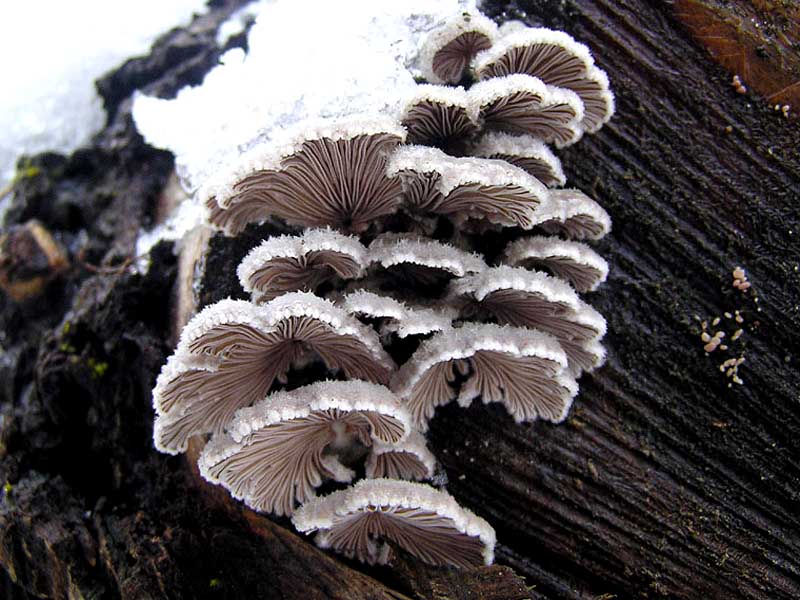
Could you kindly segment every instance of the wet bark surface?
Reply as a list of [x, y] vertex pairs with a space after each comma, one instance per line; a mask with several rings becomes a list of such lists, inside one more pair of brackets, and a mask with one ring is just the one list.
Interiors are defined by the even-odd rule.
[[[184, 458], [159, 455], [152, 447], [151, 387], [171, 347], [172, 308], [168, 303], [178, 267], [171, 243], [157, 245], [145, 276], [129, 269], [138, 228], [150, 226], [173, 167], [171, 155], [146, 147], [130, 121], [130, 91], [138, 87], [167, 98], [187, 83], [197, 83], [219, 56], [214, 30], [236, 4], [222, 2], [190, 28], [165, 35], [148, 57], [131, 61], [98, 84], [111, 116], [92, 146], [69, 157], [42, 155], [25, 160], [4, 229], [36, 217], [66, 250], [71, 264], [40, 295], [19, 303], [0, 294], [0, 484], [5, 483], [0, 504], [0, 587], [8, 598], [610, 598], [644, 597], [789, 598], [800, 596], [800, 376], [795, 348], [800, 347], [800, 208], [800, 130], [760, 98], [736, 93], [728, 73], [694, 40], [670, 3], [653, 0], [552, 0], [543, 2], [489, 3], [485, 10], [498, 19], [525, 15], [528, 22], [564, 29], [591, 47], [617, 93], [617, 115], [603, 130], [560, 153], [570, 182], [598, 199], [613, 217], [614, 230], [598, 247], [612, 267], [608, 283], [587, 298], [609, 321], [607, 366], [581, 380], [581, 391], [565, 424], [515, 425], [499, 406], [444, 407], [432, 421], [429, 439], [448, 476], [450, 493], [497, 528], [499, 566], [464, 574], [427, 568], [403, 558], [395, 569], [366, 568], [319, 551], [287, 525], [244, 512], [219, 492], [201, 484]], [[212, 239], [206, 274], [218, 284], [201, 289], [201, 303], [237, 293], [233, 268], [262, 232], [237, 240]], [[702, 321], [710, 333], [725, 331], [727, 350], [703, 351]], [[719, 367], [726, 359], [744, 356], [737, 385]], [[731, 286], [734, 266], [744, 267], [752, 287], [745, 292]]]

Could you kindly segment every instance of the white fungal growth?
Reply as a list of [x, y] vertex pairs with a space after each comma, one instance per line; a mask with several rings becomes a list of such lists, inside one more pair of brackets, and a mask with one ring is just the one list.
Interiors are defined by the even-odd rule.
[[497, 33], [496, 23], [479, 13], [470, 11], [456, 15], [427, 35], [420, 54], [420, 68], [424, 77], [430, 82], [438, 84], [454, 84], [460, 81], [474, 56], [483, 50], [489, 48]]
[[495, 532], [487, 522], [462, 507], [447, 493], [423, 484], [385, 479], [366, 479], [345, 490], [311, 500], [297, 510], [291, 520], [300, 532], [319, 532], [314, 540], [321, 548], [331, 548], [347, 556], [372, 564], [386, 564], [392, 560], [391, 546], [386, 542], [397, 545], [428, 564], [470, 567], [492, 563], [494, 558]]
[[605, 236], [611, 229], [611, 220], [607, 212], [595, 201], [579, 190], [575, 189], [566, 189], [562, 190], [551, 190], [547, 204], [543, 206], [539, 214], [539, 225], [545, 232], [553, 234], [560, 234], [570, 239], [579, 240], [587, 239], [596, 240]]
[[421, 307], [410, 307], [401, 301], [365, 290], [358, 290], [345, 295], [341, 304], [348, 312], [374, 318], [389, 319], [388, 323], [383, 326], [382, 330], [388, 333], [397, 333], [398, 337], [403, 338], [410, 336], [423, 335], [450, 328], [455, 312], [445, 307], [441, 310]]
[[384, 268], [405, 264], [419, 265], [431, 269], [442, 270], [458, 277], [471, 273], [476, 273], [486, 269], [486, 265], [482, 258], [476, 254], [463, 251], [451, 245], [429, 239], [401, 236], [390, 234], [385, 234], [375, 239], [368, 248], [370, 262], [378, 263]]

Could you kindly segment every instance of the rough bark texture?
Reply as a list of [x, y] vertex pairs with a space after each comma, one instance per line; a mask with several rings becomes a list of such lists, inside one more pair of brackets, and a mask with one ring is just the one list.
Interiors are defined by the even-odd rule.
[[[395, 569], [367, 569], [319, 551], [285, 525], [240, 511], [208, 486], [199, 485], [184, 459], [158, 455], [151, 447], [150, 388], [170, 348], [168, 298], [178, 268], [170, 245], [157, 246], [148, 275], [135, 275], [125, 268], [139, 226], [149, 226], [173, 165], [169, 155], [146, 147], [131, 126], [129, 92], [138, 86], [164, 97], [199, 79], [220, 54], [213, 46], [214, 29], [236, 3], [222, 3], [190, 29], [166, 35], [149, 57], [130, 62], [99, 84], [110, 111], [109, 125], [92, 147], [67, 158], [46, 154], [26, 161], [6, 226], [36, 217], [69, 249], [73, 267], [40, 297], [18, 305], [0, 294], [0, 483], [6, 482], [0, 507], [0, 560], [6, 573], [0, 584], [6, 597], [165, 598], [593, 598], [632, 597], [791, 598], [800, 596], [800, 380], [795, 352], [800, 345], [800, 216], [800, 132], [759, 98], [739, 95], [730, 85], [731, 74], [715, 64], [680, 22], [672, 5], [658, 0], [551, 0], [488, 5], [487, 10], [500, 19], [527, 14], [527, 21], [565, 29], [589, 45], [611, 78], [618, 102], [617, 116], [600, 133], [561, 153], [570, 182], [596, 197], [614, 218], [614, 231], [599, 247], [612, 266], [609, 282], [589, 299], [609, 319], [609, 364], [584, 380], [567, 424], [517, 426], [499, 409], [475, 405], [467, 411], [451, 406], [437, 412], [429, 437], [449, 476], [449, 492], [497, 528], [499, 566], [466, 574], [427, 569], [407, 559]], [[202, 290], [201, 303], [237, 293], [232, 267], [262, 231], [249, 240], [212, 239], [207, 273], [219, 275], [217, 287]], [[712, 331], [726, 330], [729, 349], [706, 355], [699, 337], [704, 319]], [[739, 386], [718, 369], [722, 360], [743, 355]], [[745, 293], [732, 287], [731, 271], [743, 265], [753, 286]], [[723, 315], [738, 310], [744, 318], [741, 326]], [[731, 11], [750, 2], [728, 2]]]

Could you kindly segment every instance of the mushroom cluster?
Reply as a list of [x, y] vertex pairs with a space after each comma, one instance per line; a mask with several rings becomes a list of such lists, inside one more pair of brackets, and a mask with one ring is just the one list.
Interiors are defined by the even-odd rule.
[[[316, 533], [317, 544], [371, 564], [385, 564], [397, 547], [430, 564], [467, 567], [493, 561], [495, 534], [487, 522], [461, 507], [445, 491], [421, 482], [433, 478], [438, 466], [423, 437], [438, 407], [454, 401], [464, 408], [475, 400], [502, 404], [514, 422], [563, 422], [578, 391], [577, 378], [604, 363], [605, 319], [579, 295], [593, 291], [605, 280], [609, 265], [584, 241], [599, 239], [610, 230], [610, 219], [602, 207], [579, 190], [564, 189], [565, 175], [551, 145], [560, 149], [599, 129], [613, 113], [613, 95], [588, 50], [565, 33], [510, 22], [498, 28], [493, 21], [474, 11], [461, 12], [429, 31], [415, 65], [428, 80], [398, 102], [399, 111], [377, 111], [292, 124], [278, 138], [262, 140], [204, 182], [198, 192], [210, 225], [230, 236], [265, 221], [286, 231], [255, 246], [238, 266], [238, 278], [251, 300], [224, 300], [203, 309], [186, 326], [154, 389], [156, 448], [171, 454], [185, 452], [192, 437], [207, 442], [198, 460], [202, 476], [257, 511], [291, 517], [299, 531]], [[486, 236], [505, 241], [504, 251], [489, 250], [483, 242]], [[320, 486], [339, 490], [317, 497]]]

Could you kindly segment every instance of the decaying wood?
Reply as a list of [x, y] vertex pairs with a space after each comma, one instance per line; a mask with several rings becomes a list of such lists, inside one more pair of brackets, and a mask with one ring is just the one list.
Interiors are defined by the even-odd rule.
[[[0, 506], [0, 561], [8, 574], [0, 583], [7, 597], [234, 598], [625, 598], [629, 597], [790, 598], [800, 596], [800, 380], [796, 353], [800, 328], [800, 130], [757, 96], [737, 94], [725, 72], [693, 38], [670, 3], [642, 0], [539, 0], [508, 4], [486, 2], [485, 9], [499, 19], [527, 15], [527, 21], [565, 29], [589, 45], [612, 80], [619, 108], [614, 119], [598, 134], [561, 153], [569, 182], [597, 198], [613, 216], [614, 230], [598, 247], [612, 266], [608, 283], [587, 297], [609, 320], [609, 364], [581, 381], [581, 392], [565, 425], [515, 425], [499, 407], [443, 408], [431, 423], [430, 444], [447, 471], [450, 493], [497, 528], [499, 566], [466, 574], [425, 568], [406, 558], [394, 569], [366, 568], [318, 550], [287, 525], [245, 512], [219, 491], [198, 482], [184, 458], [159, 455], [151, 448], [150, 388], [172, 345], [169, 327], [179, 319], [165, 300], [191, 266], [178, 263], [168, 243], [156, 247], [146, 276], [126, 270], [92, 273], [75, 265], [51, 283], [45, 296], [19, 305], [1, 297], [0, 414], [0, 484], [7, 481]], [[76, 257], [111, 268], [131, 257], [138, 226], [149, 226], [173, 165], [168, 155], [147, 148], [132, 130], [127, 99], [108, 96], [115, 115], [92, 148], [68, 158], [45, 155], [30, 160], [39, 173], [17, 183], [8, 225], [37, 217]], [[168, 35], [152, 56], [129, 66], [148, 90], [165, 95], [202, 76], [219, 52], [211, 49], [215, 25], [236, 3], [216, 8], [189, 32]], [[224, 296], [244, 296], [235, 279], [236, 262], [270, 229], [262, 228], [235, 240], [211, 237], [197, 300], [202, 306]], [[708, 333], [725, 330], [728, 350], [703, 351], [703, 321]], [[733, 286], [732, 271], [741, 264], [752, 286], [744, 292]], [[743, 355], [738, 384], [719, 365]], [[722, 3], [730, 10], [769, 10], [765, 3]], [[176, 43], [185, 54], [167, 52]]]

